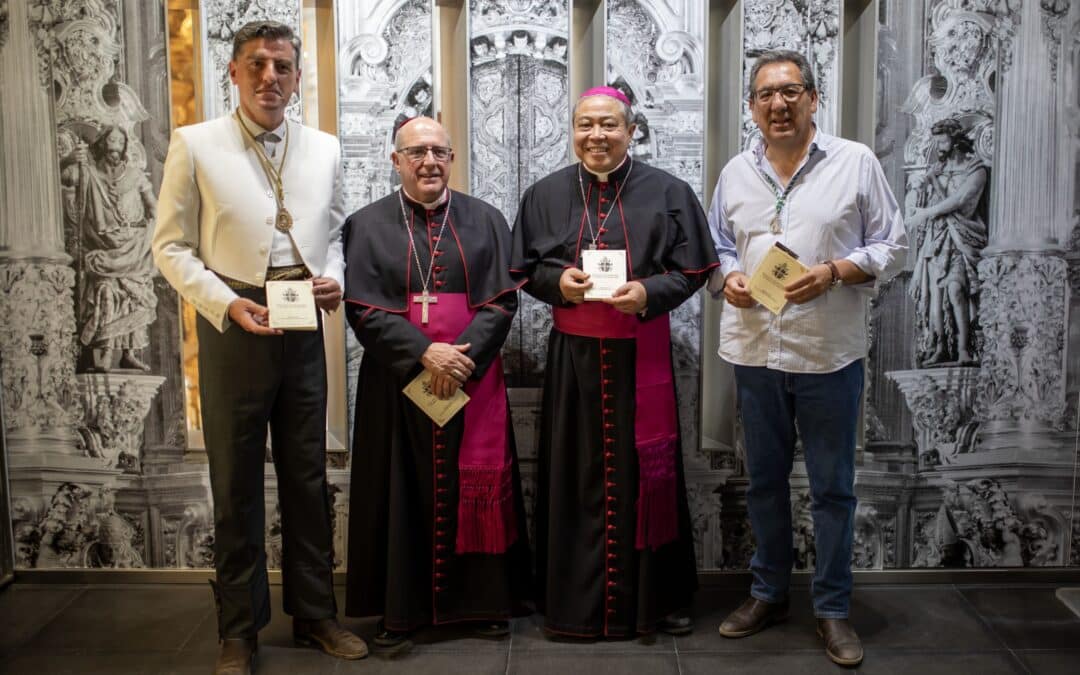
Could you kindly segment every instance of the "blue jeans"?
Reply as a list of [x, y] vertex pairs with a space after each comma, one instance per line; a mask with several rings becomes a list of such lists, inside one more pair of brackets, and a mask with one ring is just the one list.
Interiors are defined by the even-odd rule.
[[794, 558], [789, 477], [792, 468], [797, 429], [802, 441], [809, 480], [816, 558], [812, 587], [814, 614], [820, 618], [847, 618], [853, 582], [851, 567], [854, 512], [857, 503], [854, 493], [854, 467], [856, 427], [864, 376], [862, 359], [828, 375], [787, 373], [762, 367], [734, 366], [743, 423], [750, 485], [747, 494], [748, 510], [757, 547], [750, 564], [753, 577], [751, 596], [773, 604], [786, 600]]

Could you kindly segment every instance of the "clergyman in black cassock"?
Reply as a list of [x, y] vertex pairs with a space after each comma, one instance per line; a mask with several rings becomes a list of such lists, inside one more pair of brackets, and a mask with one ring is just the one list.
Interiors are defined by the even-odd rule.
[[[554, 172], [526, 190], [514, 228], [512, 270], [528, 279], [523, 290], [553, 307], [554, 327], [550, 335], [540, 428], [536, 530], [537, 602], [549, 633], [586, 637], [621, 637], [659, 630], [682, 634], [693, 629], [686, 611], [698, 584], [678, 433], [668, 315], [702, 286], [716, 261], [703, 210], [688, 183], [634, 159], [626, 152], [633, 132], [629, 102], [619, 90], [598, 87], [580, 98], [574, 114], [575, 151], [582, 162]], [[581, 251], [594, 247], [602, 251], [626, 251], [628, 281], [604, 301], [582, 301], [591, 283], [581, 268]]]
[[[531, 583], [530, 557], [517, 462], [499, 353], [516, 311], [518, 285], [509, 275], [510, 228], [494, 206], [446, 188], [453, 156], [446, 133], [434, 120], [420, 117], [406, 122], [398, 131], [393, 157], [403, 188], [355, 212], [345, 224], [346, 285], [345, 292], [347, 320], [365, 349], [358, 378], [353, 446], [346, 614], [353, 616], [383, 615], [383, 628], [374, 645], [393, 648], [413, 629], [427, 625], [476, 620], [481, 633], [494, 636], [508, 633], [507, 619], [524, 613]], [[441, 429], [401, 391], [425, 368], [433, 375], [431, 389], [443, 397], [462, 387], [473, 399]]]

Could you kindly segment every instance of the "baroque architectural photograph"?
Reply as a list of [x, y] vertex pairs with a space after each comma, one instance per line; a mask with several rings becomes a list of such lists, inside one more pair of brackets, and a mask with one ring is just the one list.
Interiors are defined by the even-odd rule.
[[[455, 155], [450, 188], [488, 202], [513, 228], [526, 190], [546, 176], [575, 163], [573, 111], [584, 90], [609, 86], [628, 101], [634, 126], [628, 156], [684, 180], [707, 213], [722, 167], [762, 137], [748, 103], [756, 59], [774, 49], [792, 50], [806, 58], [817, 84], [815, 123], [819, 132], [860, 142], [873, 151], [902, 213], [908, 247], [902, 271], [867, 296], [869, 346], [857, 428], [852, 564], [859, 584], [891, 583], [910, 572], [943, 574], [927, 583], [977, 583], [974, 574], [1042, 571], [1080, 580], [1080, 3], [1067, 0], [96, 0], [0, 0], [0, 469], [0, 576], [30, 574], [34, 583], [111, 570], [207, 578], [214, 568], [214, 510], [201, 407], [195, 308], [182, 300], [155, 265], [151, 249], [167, 152], [174, 130], [234, 113], [241, 99], [230, 75], [234, 35], [249, 21], [270, 19], [291, 26], [303, 41], [300, 84], [286, 118], [334, 135], [340, 146], [340, 196], [347, 216], [402, 187], [391, 159], [399, 126], [422, 115], [442, 121]], [[703, 288], [670, 314], [678, 434], [696, 566], [703, 589], [749, 579], [756, 543], [749, 516], [746, 432], [732, 366], [718, 356], [721, 317], [737, 309]], [[530, 540], [534, 538], [552, 307], [523, 292], [501, 353]], [[366, 354], [340, 310], [324, 316], [328, 393], [326, 460], [334, 571], [340, 582], [348, 570], [353, 438], [371, 431], [356, 426], [357, 380]], [[808, 584], [816, 562], [810, 478], [800, 439], [791, 472], [792, 550], [800, 584]], [[288, 556], [270, 444], [265, 469], [265, 561], [275, 571]], [[1041, 672], [1035, 660], [1020, 660], [1024, 672]], [[717, 630], [699, 621], [697, 636]]]

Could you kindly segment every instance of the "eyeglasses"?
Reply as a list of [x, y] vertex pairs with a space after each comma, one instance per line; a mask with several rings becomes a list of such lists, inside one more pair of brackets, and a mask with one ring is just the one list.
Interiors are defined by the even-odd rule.
[[788, 103], [793, 103], [799, 99], [803, 92], [807, 90], [807, 86], [800, 84], [789, 84], [778, 88], [772, 89], [767, 88], [758, 90], [752, 93], [752, 100], [756, 103], [764, 105], [770, 103], [776, 94], [779, 93], [783, 100]]
[[398, 151], [411, 161], [416, 162], [424, 160], [430, 151], [436, 161], [445, 161], [451, 158], [452, 152], [452, 148], [441, 146], [410, 146], [405, 147]]

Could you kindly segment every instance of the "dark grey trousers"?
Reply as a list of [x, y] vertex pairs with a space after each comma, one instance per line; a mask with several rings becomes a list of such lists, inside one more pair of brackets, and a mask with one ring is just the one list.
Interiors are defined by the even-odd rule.
[[[284, 612], [302, 619], [320, 619], [335, 616], [331, 512], [325, 468], [326, 369], [322, 329], [312, 332], [290, 331], [281, 336], [255, 336], [233, 324], [222, 334], [200, 316], [197, 322], [199, 375], [203, 425], [214, 505], [215, 535], [214, 544], [220, 637], [253, 637], [271, 618], [265, 547], [264, 471], [268, 424], [271, 436], [281, 519]], [[264, 304], [263, 290], [237, 291], [243, 296]]]

